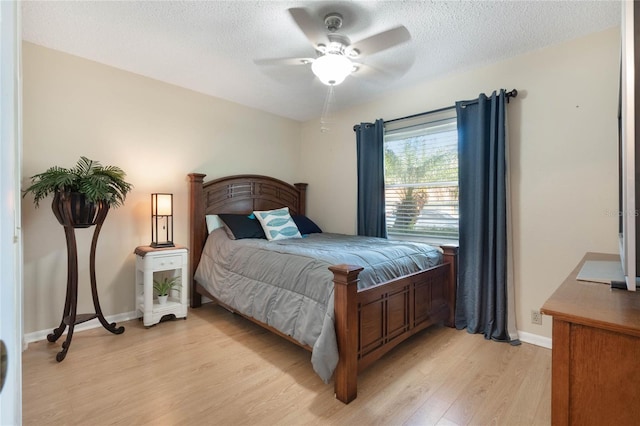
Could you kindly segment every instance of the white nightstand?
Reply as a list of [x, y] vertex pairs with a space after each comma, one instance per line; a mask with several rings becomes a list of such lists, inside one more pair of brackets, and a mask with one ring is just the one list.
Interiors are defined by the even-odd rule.
[[[188, 282], [188, 260], [187, 249], [182, 246], [178, 246], [167, 248], [153, 248], [149, 246], [140, 246], [135, 249], [136, 259], [136, 278], [135, 301], [136, 311], [142, 314], [144, 326], [150, 326], [158, 323], [162, 317], [172, 314], [177, 318], [187, 318]], [[160, 277], [163, 273], [170, 276], [181, 276], [181, 286], [172, 290], [166, 303], [161, 305], [154, 296], [153, 286], [154, 274]]]

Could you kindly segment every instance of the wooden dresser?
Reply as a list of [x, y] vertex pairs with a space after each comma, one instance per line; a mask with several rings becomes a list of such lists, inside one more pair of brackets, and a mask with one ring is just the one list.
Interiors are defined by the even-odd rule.
[[593, 253], [587, 253], [577, 267], [545, 303], [541, 310], [544, 314], [553, 316], [552, 383], [552, 425], [640, 425], [640, 291], [611, 290], [607, 284], [577, 281], [576, 277], [586, 260], [620, 260], [617, 255]]

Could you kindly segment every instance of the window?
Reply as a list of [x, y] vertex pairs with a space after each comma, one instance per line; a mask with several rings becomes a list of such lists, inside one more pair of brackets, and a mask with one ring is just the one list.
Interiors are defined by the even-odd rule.
[[410, 119], [405, 119], [386, 124], [384, 145], [385, 153], [385, 204], [387, 231], [390, 238], [407, 239], [448, 240], [457, 240], [459, 215], [458, 202], [458, 161], [457, 128], [455, 110], [451, 109]]

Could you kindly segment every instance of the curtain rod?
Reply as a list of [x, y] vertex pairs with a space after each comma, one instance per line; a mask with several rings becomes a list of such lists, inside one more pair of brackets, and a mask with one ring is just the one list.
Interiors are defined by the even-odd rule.
[[[445, 111], [456, 108], [454, 104], [453, 106], [444, 107], [438, 109], [425, 112], [411, 115], [390, 120], [383, 121], [385, 124], [398, 121], [403, 120], [419, 117], [424, 115], [436, 113]], [[507, 103], [509, 103], [509, 99], [513, 97], [513, 98], [517, 97], [518, 91], [515, 89], [505, 93]], [[355, 131], [355, 125], [354, 128]]]

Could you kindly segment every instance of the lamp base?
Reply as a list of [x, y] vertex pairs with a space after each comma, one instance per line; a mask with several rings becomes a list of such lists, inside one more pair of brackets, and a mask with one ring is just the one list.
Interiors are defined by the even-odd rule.
[[166, 242], [159, 243], [155, 242], [151, 242], [150, 247], [154, 248], [158, 248], [175, 247], [174, 243], [170, 241]]

